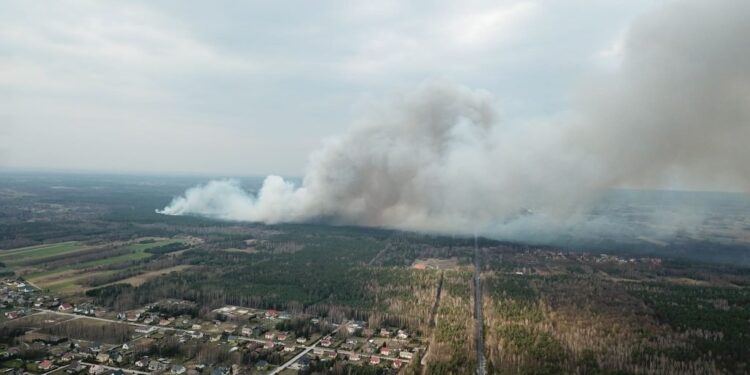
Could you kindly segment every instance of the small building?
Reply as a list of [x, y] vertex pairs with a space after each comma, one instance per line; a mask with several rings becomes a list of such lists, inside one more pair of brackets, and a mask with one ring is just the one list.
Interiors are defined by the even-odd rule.
[[331, 346], [333, 341], [331, 336], [326, 336], [320, 341], [321, 345], [325, 347], [329, 347]]
[[67, 363], [73, 360], [74, 358], [74, 354], [71, 352], [66, 352], [60, 357], [60, 361], [64, 363]]
[[405, 340], [408, 338], [408, 334], [406, 331], [402, 330], [398, 330], [397, 336], [396, 336], [398, 339]]
[[58, 311], [65, 312], [73, 310], [74, 307], [70, 304], [68, 303], [64, 303], [58, 306]]
[[380, 364], [381, 360], [381, 358], [377, 356], [374, 355], [370, 357], [370, 364], [375, 365], [376, 365]]
[[143, 357], [135, 362], [135, 366], [140, 368], [144, 368], [149, 365], [149, 361], [148, 357]]
[[152, 372], [162, 371], [166, 370], [168, 366], [165, 364], [159, 361], [155, 360], [151, 360], [148, 366], [148, 370]]
[[53, 366], [53, 362], [47, 359], [46, 359], [39, 363], [38, 368], [44, 371], [48, 371], [52, 369], [54, 365]]

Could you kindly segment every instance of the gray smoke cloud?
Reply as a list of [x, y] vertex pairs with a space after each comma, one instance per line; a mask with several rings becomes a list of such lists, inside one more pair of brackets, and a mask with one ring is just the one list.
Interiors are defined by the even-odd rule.
[[327, 140], [312, 156], [300, 187], [277, 176], [268, 176], [257, 195], [247, 193], [235, 181], [215, 181], [190, 189], [158, 212], [173, 215], [196, 214], [225, 219], [270, 223], [324, 220], [337, 223], [456, 233], [508, 234], [553, 227], [566, 228], [581, 220], [591, 203], [609, 189], [624, 186], [659, 186], [676, 182], [700, 187], [720, 182], [723, 188], [748, 191], [750, 176], [750, 38], [750, 2], [740, 0], [704, 1], [691, 0], [670, 3], [634, 23], [627, 35], [619, 68], [582, 83], [570, 112], [550, 120], [509, 125], [500, 121], [495, 100], [490, 93], [444, 82], [431, 82], [378, 105], [343, 135]]

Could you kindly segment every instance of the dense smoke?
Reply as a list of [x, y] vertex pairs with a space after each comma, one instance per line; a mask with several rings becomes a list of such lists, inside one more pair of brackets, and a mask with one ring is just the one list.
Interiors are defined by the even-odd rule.
[[673, 2], [637, 21], [629, 30], [619, 68], [582, 84], [572, 111], [547, 121], [509, 125], [503, 124], [495, 109], [500, 106], [489, 93], [443, 82], [430, 82], [376, 107], [346, 133], [325, 142], [311, 157], [301, 187], [269, 175], [257, 195], [248, 194], [234, 181], [215, 181], [189, 190], [159, 212], [174, 215], [195, 214], [227, 219], [270, 223], [321, 220], [340, 223], [451, 232], [507, 233], [538, 228], [571, 225], [586, 211], [587, 205], [608, 189], [624, 186], [667, 186], [675, 181], [699, 188], [720, 180], [721, 187], [747, 191], [750, 178], [750, 21], [750, 1], [689, 1]]

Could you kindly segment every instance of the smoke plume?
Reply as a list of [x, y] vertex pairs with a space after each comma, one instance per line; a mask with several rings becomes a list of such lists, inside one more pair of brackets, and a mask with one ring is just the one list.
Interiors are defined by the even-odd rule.
[[215, 181], [189, 190], [159, 212], [172, 215], [196, 214], [225, 219], [270, 223], [321, 220], [338, 223], [448, 232], [506, 233], [571, 224], [587, 210], [587, 205], [608, 189], [624, 186], [664, 186], [676, 182], [699, 188], [720, 181], [721, 187], [747, 191], [750, 186], [750, 26], [750, 2], [741, 0], [711, 1], [690, 0], [670, 3], [634, 23], [628, 33], [619, 68], [582, 83], [571, 111], [552, 119], [521, 124], [503, 124], [497, 112], [498, 104], [489, 93], [443, 82], [430, 82], [376, 107], [343, 135], [327, 140], [312, 156], [300, 187], [277, 176], [269, 176], [256, 194], [248, 194], [234, 181]]

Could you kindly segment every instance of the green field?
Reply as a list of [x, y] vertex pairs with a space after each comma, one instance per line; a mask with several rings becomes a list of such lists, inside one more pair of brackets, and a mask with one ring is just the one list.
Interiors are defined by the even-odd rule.
[[[130, 250], [130, 252], [120, 255], [45, 269], [26, 275], [26, 279], [38, 287], [63, 294], [71, 294], [85, 290], [81, 282], [91, 277], [109, 274], [116, 272], [111, 270], [102, 270], [103, 267], [146, 259], [153, 255], [145, 250], [182, 241], [177, 239], [161, 239], [153, 242], [143, 243], [137, 242], [121, 245], [125, 249]], [[76, 258], [76, 251], [81, 250], [82, 246], [75, 242], [66, 242], [57, 244], [31, 247], [13, 250], [13, 254], [4, 254], [3, 257], [11, 257], [15, 255], [24, 255], [19, 259], [14, 259], [13, 262], [5, 261], [11, 267], [29, 259], [42, 260], [46, 257], [50, 257], [62, 254], [70, 253], [71, 258]]]
[[16, 265], [25, 261], [34, 259], [35, 260], [67, 253], [71, 253], [79, 251], [84, 248], [84, 244], [74, 241], [60, 243], [40, 245], [9, 250], [0, 252], [0, 261], [10, 266]]

